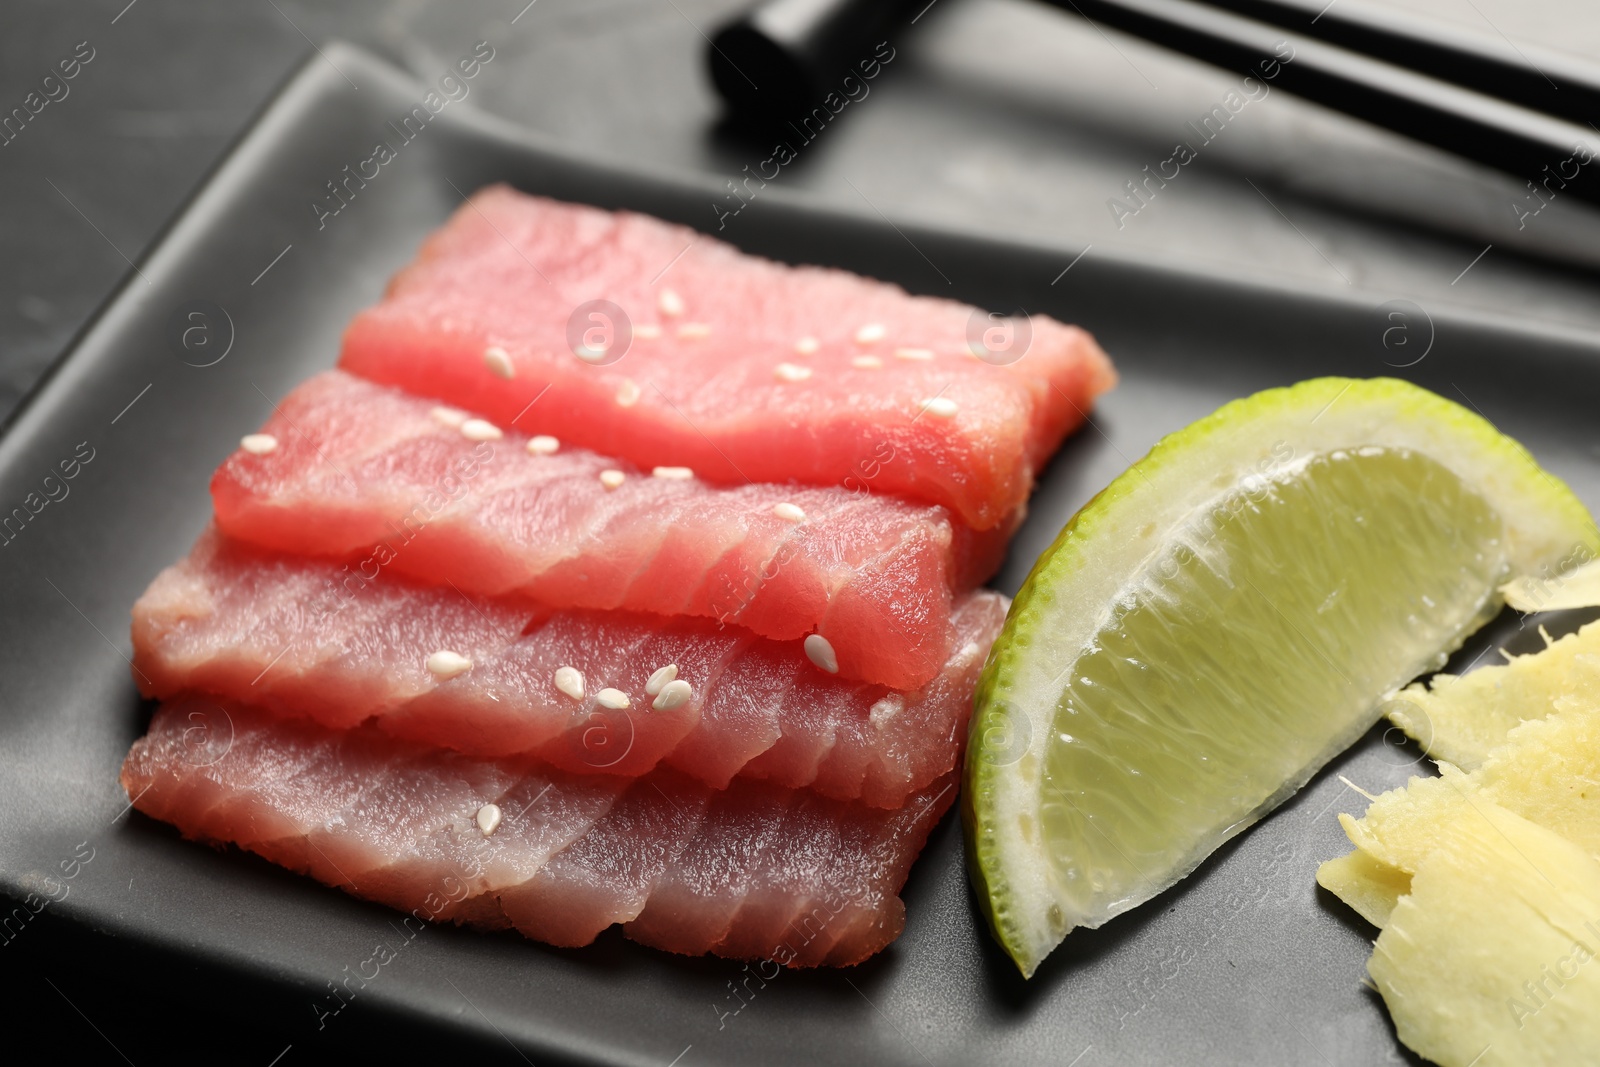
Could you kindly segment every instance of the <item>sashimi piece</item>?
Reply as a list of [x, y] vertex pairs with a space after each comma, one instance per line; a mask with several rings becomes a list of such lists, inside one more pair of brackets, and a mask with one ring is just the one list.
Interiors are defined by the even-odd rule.
[[[1005, 615], [1006, 598], [985, 590], [959, 597], [952, 620], [958, 641], [938, 677], [917, 691], [902, 692], [827, 675], [809, 661], [799, 641], [776, 642], [700, 619], [606, 612], [550, 612], [518, 598], [470, 598], [446, 586], [428, 586], [386, 573], [354, 583], [337, 563], [269, 553], [207, 531], [189, 556], [160, 575], [133, 609], [134, 672], [145, 695], [166, 698], [198, 692], [341, 728], [373, 720], [386, 733], [482, 757], [527, 756], [569, 771], [635, 777], [663, 763], [719, 789], [739, 775], [890, 808], [957, 766], [977, 675]], [[652, 675], [670, 664], [688, 697], [676, 705], [647, 690]], [[427, 664], [440, 651], [454, 652], [470, 665], [459, 673], [436, 673]], [[565, 666], [582, 673], [582, 692], [562, 691], [556, 673]], [[605, 688], [627, 696], [626, 708], [604, 706]]]
[[[740, 959], [772, 958], [780, 963], [850, 965], [872, 955], [897, 937], [904, 925], [904, 905], [897, 895], [932, 826], [954, 798], [955, 784], [952, 776], [909, 798], [906, 806], [886, 812], [824, 800], [804, 790], [781, 791], [743, 782], [713, 796], [698, 832], [656, 881], [646, 905], [624, 929], [632, 939], [688, 955], [699, 951], [703, 939], [715, 939], [715, 954]], [[884, 848], [885, 835], [906, 833], [906, 848]]]
[[515, 640], [539, 609], [528, 603], [471, 600], [446, 587], [422, 587], [384, 575], [368, 580], [337, 564], [275, 555], [232, 543], [212, 528], [203, 533], [188, 557], [159, 574], [133, 608], [134, 673], [144, 695], [166, 697], [191, 690], [250, 700], [283, 713], [305, 716], [335, 727], [354, 725], [433, 690], [439, 678], [426, 667], [429, 655], [447, 649], [478, 663], [490, 659]]
[[589, 943], [608, 927], [636, 919], [659, 881], [703, 827], [705, 815], [716, 793], [693, 781], [664, 770], [634, 781], [596, 826], [595, 832], [572, 843], [524, 883], [498, 891], [494, 907], [521, 931], [538, 940], [564, 947], [578, 947]]
[[515, 928], [556, 945], [582, 945], [616, 921], [634, 941], [686, 954], [773, 960], [791, 966], [848, 965], [869, 957], [898, 936], [905, 918], [898, 893], [918, 852], [955, 795], [953, 772], [892, 810], [876, 809], [749, 781], [718, 792], [668, 770], [633, 779], [545, 771], [519, 760], [485, 761], [388, 737], [369, 726], [335, 730], [237, 705], [189, 701], [164, 704], [124, 762], [121, 781], [135, 807], [196, 839], [234, 844], [348, 892], [407, 911], [413, 918]]
[[909, 690], [937, 676], [950, 651], [950, 598], [988, 578], [1003, 556], [1010, 523], [976, 534], [938, 508], [850, 490], [765, 484], [717, 487], [674, 470], [666, 477], [557, 441], [531, 440], [402, 392], [335, 371], [311, 378], [278, 404], [261, 432], [275, 444], [268, 451], [239, 449], [219, 467], [212, 484], [218, 526], [233, 537], [280, 551], [349, 559], [357, 573], [392, 571], [475, 595], [523, 594], [555, 608], [619, 609], [712, 618], [781, 640], [819, 634], [832, 645], [840, 674]]
[[714, 483], [795, 482], [866, 489], [947, 506], [975, 530], [1008, 523], [1028, 497], [1034, 474], [1116, 378], [1108, 359], [1087, 333], [1038, 314], [1019, 324], [993, 321], [976, 309], [950, 300], [910, 296], [895, 286], [834, 269], [789, 266], [747, 255], [714, 238], [651, 217], [553, 201], [494, 185], [477, 193], [425, 242], [416, 260], [393, 279], [384, 302], [356, 316], [345, 336], [340, 365], [348, 371], [482, 413], [494, 422], [618, 455], [642, 467], [685, 465]]
[[[479, 761], [391, 740], [368, 728], [334, 730], [272, 717], [244, 706], [191, 698], [163, 705], [124, 763], [121, 780], [144, 813], [178, 826], [189, 837], [236, 844], [281, 865], [362, 896], [408, 910], [425, 891], [449, 898], [448, 907], [430, 907], [430, 918], [454, 918], [460, 903], [486, 887], [518, 883], [532, 877], [554, 853], [588, 832], [627, 787], [627, 781], [603, 776], [575, 777], [531, 766]], [[473, 822], [480, 807], [492, 800], [508, 814], [529, 811], [486, 840]]]

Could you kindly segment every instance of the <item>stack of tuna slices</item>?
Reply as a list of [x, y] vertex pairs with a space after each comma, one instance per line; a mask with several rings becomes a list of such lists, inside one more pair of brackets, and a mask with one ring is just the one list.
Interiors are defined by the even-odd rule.
[[974, 309], [837, 271], [776, 265], [654, 218], [553, 202], [493, 187], [466, 204], [347, 331], [339, 368], [303, 382], [222, 465], [211, 482], [216, 519], [187, 558], [161, 574], [134, 608], [135, 675], [143, 692], [164, 702], [121, 772], [136, 807], [198, 839], [234, 844], [329, 884], [426, 918], [507, 927], [561, 947], [587, 944], [613, 923], [647, 946], [803, 965], [851, 965], [884, 948], [904, 927], [900, 888], [928, 833], [953, 802], [974, 684], [1008, 604], [980, 586], [997, 568], [1039, 468], [1114, 378], [1107, 359], [1083, 331], [1035, 318], [1029, 350], [1015, 362], [977, 358], [966, 340]]

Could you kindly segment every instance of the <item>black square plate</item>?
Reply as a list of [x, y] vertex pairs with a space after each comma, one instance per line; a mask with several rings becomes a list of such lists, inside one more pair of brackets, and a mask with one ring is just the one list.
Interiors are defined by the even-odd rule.
[[[496, 180], [566, 199], [641, 210], [713, 230], [724, 190], [710, 179], [648, 177], [575, 159], [513, 127], [452, 104], [410, 141], [333, 216], [313, 208], [419, 101], [425, 89], [357, 50], [331, 45], [296, 73], [104, 307], [0, 439], [0, 515], [27, 512], [0, 534], [0, 888], [14, 897], [66, 891], [48, 914], [149, 955], [183, 959], [208, 987], [274, 990], [295, 1007], [296, 1058], [331, 1031], [405, 1019], [461, 1039], [517, 1044], [533, 1062], [962, 1064], [992, 1062], [1068, 1065], [1405, 1062], [1379, 1000], [1361, 984], [1372, 933], [1314, 886], [1315, 865], [1347, 850], [1335, 813], [1365, 806], [1336, 773], [1376, 792], [1419, 772], [1419, 753], [1376, 730], [1303, 792], [1170, 893], [1101, 930], [1075, 932], [1028, 984], [993, 946], [970, 901], [955, 818], [938, 829], [907, 886], [908, 928], [887, 952], [852, 971], [785, 972], [763, 982], [729, 961], [681, 959], [630, 945], [612, 932], [590, 949], [562, 952], [512, 936], [432, 928], [369, 981], [349, 1013], [315, 1022], [328, 986], [397, 936], [389, 913], [236, 852], [203, 849], [127, 809], [118, 764], [149, 718], [128, 676], [128, 608], [159, 569], [183, 553], [208, 519], [211, 470], [295, 382], [334, 363], [342, 327], [471, 189]], [[1024, 308], [1089, 326], [1115, 358], [1124, 380], [1047, 472], [998, 586], [1010, 593], [1071, 512], [1159, 437], [1241, 394], [1319, 374], [1403, 375], [1485, 413], [1591, 502], [1600, 502], [1600, 463], [1592, 430], [1600, 370], [1593, 338], [1371, 299], [1334, 300], [1100, 255], [1006, 244], [821, 212], [773, 187], [718, 235], [775, 259], [831, 264], [999, 309]], [[1517, 634], [1513, 619], [1466, 651]]]

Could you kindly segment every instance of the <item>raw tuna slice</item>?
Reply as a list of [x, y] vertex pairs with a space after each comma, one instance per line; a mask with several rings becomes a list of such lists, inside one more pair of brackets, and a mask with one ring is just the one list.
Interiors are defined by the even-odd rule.
[[411, 912], [412, 917], [517, 929], [554, 945], [581, 946], [618, 921], [631, 939], [675, 952], [778, 961], [793, 966], [852, 965], [884, 948], [903, 928], [904, 908], [898, 894], [913, 861], [954, 795], [953, 774], [932, 784], [899, 809], [881, 810], [749, 781], [719, 792], [666, 770], [634, 780], [544, 771], [520, 761], [484, 761], [391, 738], [367, 726], [342, 731], [279, 718], [239, 705], [186, 701], [163, 706], [124, 762], [121, 782], [141, 812], [175, 825], [189, 838], [234, 844], [348, 892]]
[[552, 607], [622, 609], [714, 618], [781, 640], [819, 634], [833, 646], [840, 674], [908, 690], [936, 677], [950, 653], [950, 597], [988, 578], [1004, 553], [1008, 525], [975, 535], [941, 509], [848, 490], [757, 484], [720, 488], [666, 469], [659, 476], [584, 450], [531, 439], [489, 426], [400, 391], [332, 371], [303, 383], [283, 401], [263, 429], [275, 445], [265, 452], [239, 448], [212, 479], [218, 525], [230, 536], [282, 551], [350, 559], [354, 571], [403, 573], [470, 594], [520, 592]]
[[499, 185], [480, 191], [425, 243], [416, 261], [394, 278], [385, 301], [357, 316], [344, 337], [342, 368], [480, 413], [499, 423], [618, 455], [642, 467], [679, 464], [716, 483], [783, 482], [858, 487], [948, 506], [976, 530], [1008, 523], [1028, 496], [1034, 474], [1115, 379], [1109, 361], [1087, 333], [1039, 315], [1016, 329], [951, 300], [909, 296], [898, 287], [837, 270], [787, 266], [743, 254], [716, 239], [653, 218], [529, 197]]
[[[470, 600], [458, 591], [385, 574], [357, 583], [338, 564], [264, 552], [209, 531], [186, 559], [161, 574], [134, 608], [133, 640], [136, 675], [145, 694], [164, 698], [201, 692], [342, 728], [373, 719], [386, 733], [483, 757], [529, 756], [559, 768], [632, 778], [664, 762], [716, 788], [738, 775], [890, 808], [957, 766], [976, 678], [1006, 610], [1005, 598], [984, 590], [959, 597], [953, 617], [958, 644], [934, 681], [911, 693], [829, 676], [807, 660], [800, 641], [776, 642], [705, 620], [607, 612], [550, 612], [515, 598]], [[672, 691], [648, 692], [651, 675], [670, 664], [677, 672]], [[429, 660], [443, 650], [461, 657], [461, 673], [429, 669]], [[582, 692], [557, 688], [557, 672], [567, 666], [582, 672]], [[600, 703], [605, 688], [627, 696], [628, 708], [613, 708]]]

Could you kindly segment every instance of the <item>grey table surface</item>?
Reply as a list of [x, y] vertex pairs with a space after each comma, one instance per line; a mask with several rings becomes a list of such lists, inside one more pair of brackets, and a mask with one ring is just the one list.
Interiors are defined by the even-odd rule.
[[[938, 0], [915, 31], [898, 39], [889, 69], [776, 179], [840, 210], [1058, 246], [1064, 259], [1108, 254], [1385, 300], [1404, 296], [1427, 308], [1455, 305], [1585, 331], [1600, 328], [1600, 213], [1562, 199], [1518, 226], [1519, 183], [1277, 92], [1250, 104], [1203, 155], [1134, 216], [1117, 221], [1107, 203], [1145, 166], [1166, 158], [1188, 122], [1221, 101], [1239, 78], [1027, 0]], [[299, 58], [326, 38], [351, 39], [432, 80], [480, 38], [496, 41], [497, 58], [472, 87], [471, 103], [543, 132], [582, 155], [652, 172], [705, 172], [733, 178], [769, 155], [770, 147], [726, 129], [703, 67], [704, 37], [739, 4], [736, 0], [352, 0], [331, 5], [304, 0], [93, 0], [7, 0], [0, 8], [0, 113], [10, 113], [57, 63], [86, 42], [94, 57], [0, 154], [0, 416], [11, 411]], [[1600, 14], [1589, 0], [1398, 0], [1403, 6], [1478, 31], [1516, 55], [1526, 42], [1600, 58]], [[20, 976], [0, 958], [0, 981]], [[77, 1017], [56, 1004], [64, 1027]]]

